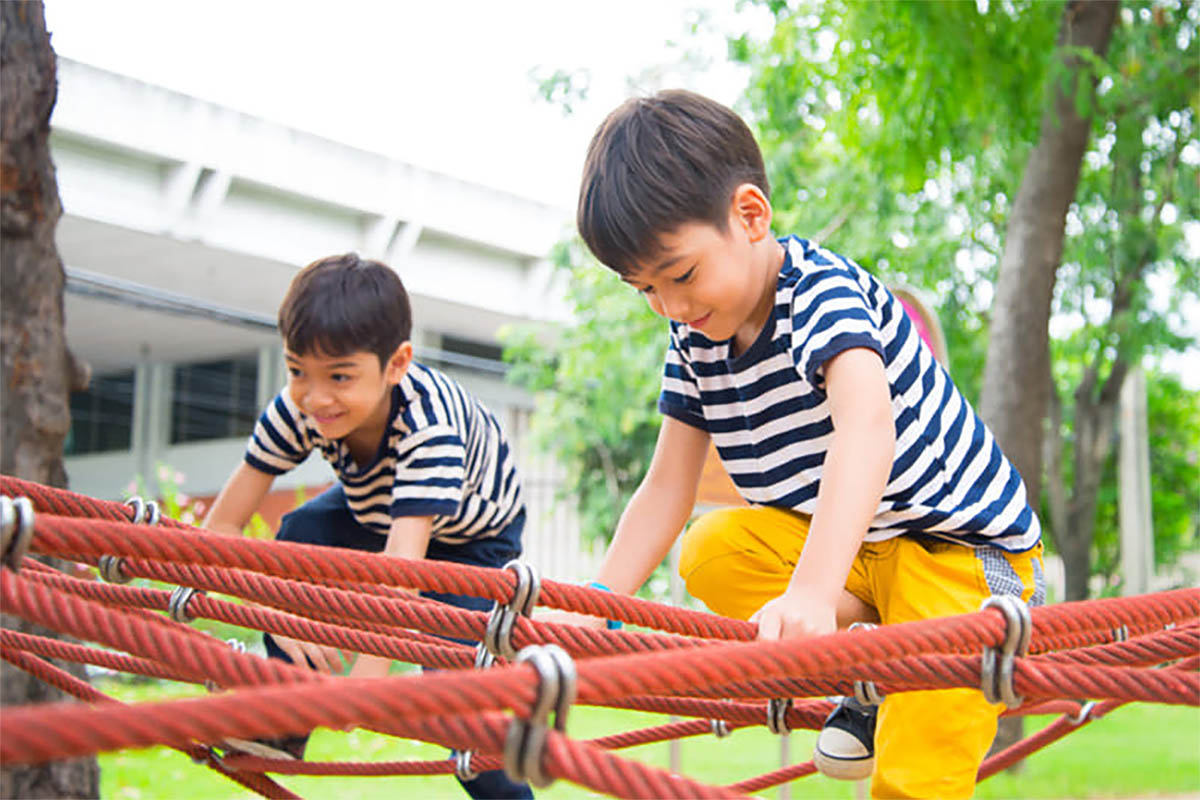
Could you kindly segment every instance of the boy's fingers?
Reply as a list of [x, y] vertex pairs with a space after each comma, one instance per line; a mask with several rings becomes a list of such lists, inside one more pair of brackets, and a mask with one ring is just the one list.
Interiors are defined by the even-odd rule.
[[773, 613], [761, 614], [758, 624], [758, 630], [757, 639], [771, 641], [780, 639], [781, 629], [780, 631], [781, 622], [778, 615]]

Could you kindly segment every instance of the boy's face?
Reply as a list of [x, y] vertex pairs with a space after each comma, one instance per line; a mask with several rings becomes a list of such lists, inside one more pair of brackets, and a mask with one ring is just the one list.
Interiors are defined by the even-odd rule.
[[748, 332], [751, 341], [765, 322], [774, 297], [774, 281], [769, 279], [768, 251], [760, 246], [763, 236], [748, 227], [738, 213], [735, 204], [725, 233], [710, 223], [690, 222], [658, 238], [662, 251], [622, 279], [640, 291], [656, 314], [688, 325], [715, 342], [738, 336], [739, 342]]
[[378, 356], [371, 352], [356, 351], [346, 355], [326, 356], [320, 353], [299, 354], [285, 348], [285, 357], [289, 374], [287, 389], [294, 403], [311, 419], [325, 439], [342, 439], [357, 433], [368, 433], [381, 436], [390, 411], [391, 389], [404, 375], [412, 358], [412, 345], [406, 341], [385, 365], [381, 365]]

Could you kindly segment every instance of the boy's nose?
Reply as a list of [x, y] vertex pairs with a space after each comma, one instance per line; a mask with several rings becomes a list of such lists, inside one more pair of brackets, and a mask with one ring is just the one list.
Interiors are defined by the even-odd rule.
[[679, 322], [685, 322], [692, 318], [687, 315], [689, 311], [690, 305], [686, 298], [679, 294], [669, 293], [664, 292], [660, 296], [660, 301], [662, 309], [662, 315]]

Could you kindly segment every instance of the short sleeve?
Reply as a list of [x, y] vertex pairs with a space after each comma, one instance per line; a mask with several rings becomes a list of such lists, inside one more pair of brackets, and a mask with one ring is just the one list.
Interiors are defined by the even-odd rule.
[[262, 413], [248, 441], [244, 459], [246, 463], [258, 470], [271, 475], [280, 475], [290, 470], [304, 461], [314, 447], [305, 427], [301, 422], [298, 409], [293, 406], [285, 393], [281, 391]]
[[885, 356], [882, 332], [863, 288], [849, 269], [833, 264], [806, 273], [801, 280], [793, 297], [791, 346], [794, 363], [798, 372], [812, 387], [824, 391], [824, 365], [832, 358], [845, 350], [862, 347], [876, 351], [883, 360]]
[[464, 491], [466, 448], [461, 437], [453, 427], [446, 425], [434, 425], [410, 434], [402, 439], [395, 453], [396, 469], [390, 512], [393, 517], [416, 516], [456, 516], [463, 501]]
[[707, 423], [703, 413], [698, 386], [687, 351], [686, 345], [680, 341], [679, 327], [672, 321], [669, 345], [666, 353], [661, 391], [658, 402], [659, 412], [702, 430], [707, 430]]

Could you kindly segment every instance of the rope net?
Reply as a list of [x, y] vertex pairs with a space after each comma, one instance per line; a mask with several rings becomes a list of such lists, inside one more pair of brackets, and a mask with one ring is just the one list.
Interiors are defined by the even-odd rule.
[[[36, 764], [126, 748], [168, 745], [264, 797], [296, 797], [270, 775], [449, 775], [465, 768], [461, 761], [321, 762], [264, 758], [230, 749], [223, 742], [307, 734], [315, 728], [364, 729], [471, 752], [470, 771], [503, 768], [517, 780], [566, 780], [614, 797], [742, 797], [814, 773], [811, 761], [714, 787], [619, 755], [622, 748], [764, 724], [776, 733], [821, 727], [834, 695], [962, 687], [991, 689], [1010, 701], [1006, 715], [1058, 714], [1050, 725], [983, 762], [980, 781], [1130, 701], [1200, 706], [1200, 588], [1032, 608], [1024, 634], [1027, 645], [1014, 652], [1013, 623], [1000, 607], [954, 617], [836, 633], [814, 641], [755, 642], [752, 624], [546, 579], [531, 589], [522, 568], [498, 570], [214, 534], [167, 519], [147, 521], [142, 510], [0, 475], [0, 494], [5, 495], [0, 610], [88, 644], [0, 630], [0, 657], [81, 701], [5, 708], [0, 766]], [[246, 652], [186, 624], [197, 617], [433, 668], [436, 672], [363, 679], [332, 677]], [[150, 703], [122, 704], [50, 662], [52, 658], [138, 675], [206, 685], [206, 696]], [[685, 719], [589, 740], [572, 739], [564, 729], [570, 703], [673, 715]], [[597, 630], [530, 618], [533, 604], [622, 621], [641, 630]], [[459, 609], [413, 595], [405, 589], [472, 595], [496, 601], [492, 614]], [[107, 581], [86, 570], [65, 573], [26, 556], [26, 551], [97, 567]], [[444, 637], [483, 641], [499, 655], [487, 670], [482, 650]], [[175, 592], [125, 583], [135, 577], [177, 585]], [[28, 497], [34, 513], [13, 511], [13, 497]], [[550, 725], [547, 706], [556, 703], [556, 722]]]

